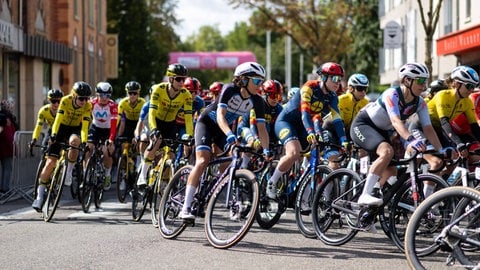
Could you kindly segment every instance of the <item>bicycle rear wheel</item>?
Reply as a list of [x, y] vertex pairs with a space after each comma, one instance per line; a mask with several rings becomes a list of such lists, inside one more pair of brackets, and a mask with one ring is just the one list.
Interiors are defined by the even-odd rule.
[[95, 156], [92, 156], [87, 163], [85, 174], [82, 185], [81, 186], [81, 191], [80, 193], [82, 198], [81, 202], [82, 204], [82, 210], [86, 213], [88, 213], [92, 200], [94, 196], [94, 186], [96, 182], [96, 176], [95, 167], [96, 161], [94, 157]]
[[80, 189], [80, 185], [82, 180], [83, 169], [80, 163], [76, 162], [72, 173], [72, 182], [70, 186], [70, 193], [73, 199], [77, 198], [80, 203], [81, 203]]
[[66, 160], [59, 164], [60, 168], [54, 171], [48, 192], [48, 194], [46, 194], [46, 198], [44, 204], [42, 208], [42, 213], [44, 221], [48, 222], [52, 219], [57, 208], [60, 200], [63, 189], [63, 185], [66, 177]]
[[38, 165], [36, 173], [34, 180], [33, 198], [34, 200], [37, 196], [37, 193], [38, 189], [40, 176], [43, 169], [45, 165], [46, 161], [46, 157], [44, 156], [43, 156]]
[[[450, 244], [461, 247], [462, 243], [459, 238], [449, 235], [449, 230], [445, 227], [453, 220], [452, 216], [460, 202], [463, 198], [467, 198], [469, 204], [471, 202], [480, 203], [480, 196], [479, 192], [473, 189], [460, 186], [446, 188], [434, 193], [421, 203], [419, 207], [414, 211], [409, 220], [405, 234], [405, 253], [409, 266], [413, 269], [435, 269], [444, 268], [446, 259], [452, 255]], [[465, 229], [464, 225], [469, 223], [461, 221], [457, 227], [460, 230]], [[445, 237], [437, 238], [443, 231], [447, 229]], [[463, 263], [463, 259], [454, 252], [456, 258]], [[436, 256], [425, 257], [437, 251]]]
[[207, 238], [210, 244], [216, 248], [228, 248], [233, 246], [239, 242], [246, 234], [253, 223], [258, 206], [259, 198], [259, 187], [254, 175], [251, 171], [240, 169], [242, 170], [236, 170], [232, 180], [227, 176], [219, 182], [209, 200], [206, 211], [205, 222], [205, 230]]
[[179, 169], [178, 169], [167, 186], [161, 199], [158, 210], [158, 214], [159, 230], [162, 237], [169, 239], [174, 239], [184, 231], [187, 225], [178, 215], [182, 209], [184, 201], [185, 191], [185, 187], [189, 176], [193, 168], [193, 165], [187, 165]]
[[298, 228], [303, 235], [308, 238], [316, 238], [317, 236], [314, 229], [313, 221], [311, 212], [313, 201], [313, 197], [315, 196], [315, 192], [318, 187], [332, 170], [331, 168], [325, 165], [319, 165], [316, 169], [315, 175], [316, 179], [312, 183], [312, 178], [310, 174], [299, 183], [299, 187], [295, 201], [295, 220]]
[[158, 226], [158, 215], [160, 203], [166, 187], [173, 177], [174, 169], [174, 165], [171, 160], [167, 160], [164, 165], [163, 170], [159, 175], [160, 181], [158, 181], [154, 187], [152, 198], [151, 217], [152, 221], [152, 225], [157, 228]]
[[[317, 190], [314, 197], [312, 208], [312, 218], [315, 231], [320, 240], [326, 244], [336, 246], [342, 245], [350, 241], [358, 232], [357, 222], [360, 211], [355, 205], [359, 195], [362, 191], [363, 186], [361, 178], [353, 170], [342, 168], [334, 171], [327, 176]], [[342, 194], [340, 190], [344, 191]]]
[[127, 181], [128, 177], [127, 160], [126, 156], [121, 156], [118, 162], [116, 181], [116, 192], [119, 202], [124, 203], [126, 198], [127, 192]]
[[[398, 248], [403, 252], [404, 250], [404, 241], [405, 231], [409, 220], [415, 209], [412, 193], [410, 177], [408, 178], [404, 184], [396, 191], [391, 204], [389, 215], [390, 237]], [[423, 192], [423, 188], [427, 181], [434, 184], [435, 188], [434, 192], [436, 192], [448, 186], [448, 185], [441, 177], [431, 174], [418, 174], [419, 181], [417, 182], [419, 195], [418, 198], [418, 205], [425, 199]], [[424, 249], [424, 255], [428, 255], [428, 253], [432, 253], [436, 250]], [[435, 231], [431, 231], [430, 237], [434, 238]], [[423, 231], [426, 238], [428, 234], [427, 230]]]
[[[278, 163], [278, 160], [274, 160], [268, 166], [268, 171], [266, 171], [260, 180], [259, 188], [260, 190], [260, 196], [258, 209], [256, 215], [256, 220], [260, 227], [264, 229], [269, 229], [277, 223], [280, 218], [286, 207], [285, 202], [282, 202], [281, 197], [277, 200], [270, 199], [266, 194], [266, 192], [268, 181], [273, 173]], [[278, 181], [286, 182], [285, 178]], [[288, 177], [284, 175], [283, 177]]]

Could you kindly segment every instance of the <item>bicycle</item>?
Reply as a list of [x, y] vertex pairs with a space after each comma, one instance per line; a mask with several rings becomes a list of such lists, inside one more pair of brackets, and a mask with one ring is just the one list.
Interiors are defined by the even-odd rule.
[[105, 168], [103, 164], [104, 155], [102, 149], [104, 145], [103, 141], [99, 141], [94, 147], [94, 149], [88, 149], [93, 152], [90, 158], [87, 163], [84, 178], [84, 180], [80, 186], [80, 192], [82, 199], [82, 208], [85, 213], [88, 213], [93, 198], [96, 209], [100, 208], [104, 192], [104, 183], [106, 176]]
[[[61, 152], [60, 157], [57, 161], [55, 168], [52, 175], [50, 183], [47, 187], [45, 197], [42, 208], [42, 216], [45, 222], [48, 222], [52, 219], [57, 208], [62, 194], [64, 181], [67, 176], [67, 171], [68, 161], [67, 156], [68, 150], [72, 149], [76, 149], [83, 153], [83, 148], [70, 146], [68, 143], [58, 142], [61, 147]], [[80, 172], [83, 171], [82, 160], [82, 156], [80, 152], [75, 165], [75, 166]]]
[[155, 166], [148, 168], [148, 183], [143, 192], [136, 184], [138, 180], [134, 182], [132, 194], [132, 216], [134, 221], [140, 221], [147, 207], [150, 206], [152, 224], [154, 227], [158, 227], [158, 215], [157, 210], [165, 187], [173, 176], [174, 172], [174, 162], [170, 159], [170, 155], [177, 147], [177, 145], [182, 144], [191, 146], [194, 141], [190, 139], [186, 140], [178, 139], [162, 139], [162, 143], [166, 144], [155, 154], [156, 158], [154, 162]]
[[[403, 251], [403, 241], [404, 231], [403, 227], [420, 202], [424, 200], [423, 187], [426, 181], [435, 184], [435, 192], [449, 185], [439, 176], [428, 173], [419, 173], [417, 162], [418, 151], [414, 151], [409, 158], [391, 161], [390, 165], [403, 166], [407, 164], [410, 166], [398, 172], [399, 179], [391, 186], [386, 183], [382, 189], [384, 201], [381, 206], [367, 206], [359, 205], [357, 201], [362, 192], [365, 181], [356, 172], [344, 168], [336, 170], [328, 175], [317, 190], [314, 198], [312, 210], [315, 231], [320, 240], [326, 244], [337, 246], [347, 243], [360, 231], [368, 231], [373, 230], [378, 217], [383, 226], [388, 227], [391, 238], [397, 247]], [[325, 187], [331, 182], [333, 186], [332, 192], [324, 194]], [[389, 206], [388, 219], [385, 218], [384, 208]], [[344, 191], [341, 192], [340, 182], [345, 184]], [[403, 173], [405, 169], [410, 173]]]
[[117, 144], [121, 145], [121, 155], [119, 159], [117, 164], [116, 187], [116, 192], [119, 202], [124, 203], [126, 199], [128, 192], [133, 189], [134, 182], [137, 177], [135, 168], [136, 162], [135, 162], [137, 155], [136, 156], [135, 146], [130, 143], [130, 139], [126, 137], [118, 137], [116, 140]]
[[[458, 261], [462, 267], [469, 269], [478, 269], [480, 262], [478, 255], [478, 251], [480, 248], [480, 218], [480, 191], [469, 187], [459, 186], [445, 188], [429, 196], [424, 202], [423, 201], [413, 214], [408, 224], [405, 236], [405, 253], [408, 264], [412, 269], [431, 269], [443, 264], [450, 266], [454, 265]], [[442, 252], [438, 255], [442, 258], [447, 257], [445, 261], [440, 262], [431, 258], [422, 258], [439, 250]]]
[[[233, 246], [243, 239], [254, 221], [259, 201], [259, 186], [254, 174], [248, 170], [239, 168], [241, 164], [241, 153], [247, 152], [255, 156], [261, 156], [253, 148], [232, 144], [228, 149], [209, 162], [200, 179], [200, 184], [195, 195], [191, 208], [194, 215], [198, 217], [205, 217], [204, 228], [208, 242], [214, 247], [225, 249]], [[194, 221], [185, 221], [178, 217], [183, 205], [186, 183], [193, 166], [187, 165], [177, 171], [166, 188], [161, 201], [158, 215], [160, 235], [167, 239], [173, 239], [177, 237], [189, 226], [194, 226]], [[223, 163], [229, 163], [227, 168], [219, 174], [216, 167]], [[226, 156], [231, 150], [232, 156]]]

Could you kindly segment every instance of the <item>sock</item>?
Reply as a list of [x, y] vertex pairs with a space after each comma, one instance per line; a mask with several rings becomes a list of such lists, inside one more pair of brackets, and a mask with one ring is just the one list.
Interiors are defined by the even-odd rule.
[[269, 180], [269, 182], [274, 183], [272, 184], [276, 185], [281, 176], [286, 172], [282, 172], [277, 169], [279, 168], [276, 168], [273, 174]]
[[242, 169], [247, 168], [249, 162], [251, 158], [249, 156], [245, 155], [242, 156], [242, 160], [241, 167]]
[[424, 186], [423, 190], [425, 198], [426, 198], [431, 195], [434, 191], [435, 186], [431, 184], [427, 184], [427, 182]]
[[325, 187], [324, 192], [323, 190], [323, 195], [326, 201], [329, 201], [331, 198], [331, 194], [333, 187], [333, 183], [331, 180]]
[[195, 186], [191, 185], [187, 185], [185, 191], [185, 200], [182, 209], [182, 211], [186, 212], [191, 206], [192, 202], [193, 202], [193, 198], [195, 194], [197, 188]]
[[[37, 188], [37, 198], [35, 199], [39, 200], [43, 200], [46, 187], [45, 186], [40, 184]], [[37, 180], [40, 181], [40, 180], [41, 179]]]
[[111, 168], [105, 168], [105, 174], [106, 176], [110, 176], [111, 172]]
[[75, 163], [74, 162], [70, 162], [69, 160], [67, 167], [67, 176], [71, 176], [72, 174]]
[[375, 185], [378, 181], [381, 178], [377, 175], [369, 173], [367, 176], [364, 188], [363, 187], [362, 195], [370, 195]]
[[143, 162], [142, 160], [141, 167], [141, 178], [142, 176], [145, 180], [147, 178], [147, 174], [149, 166], [152, 163], [146, 160], [144, 160]]

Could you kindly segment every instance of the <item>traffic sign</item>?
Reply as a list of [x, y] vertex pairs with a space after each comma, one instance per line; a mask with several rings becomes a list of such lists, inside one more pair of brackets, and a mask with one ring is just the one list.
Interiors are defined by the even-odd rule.
[[384, 49], [392, 49], [401, 48], [403, 39], [402, 36], [402, 26], [398, 23], [394, 21], [389, 21], [386, 25], [384, 29], [384, 34], [383, 43]]

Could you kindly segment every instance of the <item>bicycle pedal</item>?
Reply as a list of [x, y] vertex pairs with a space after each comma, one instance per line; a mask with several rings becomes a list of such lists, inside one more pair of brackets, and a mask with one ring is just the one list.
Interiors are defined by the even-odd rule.
[[195, 220], [193, 219], [185, 219], [184, 222], [184, 224], [188, 226], [193, 227], [195, 226]]

